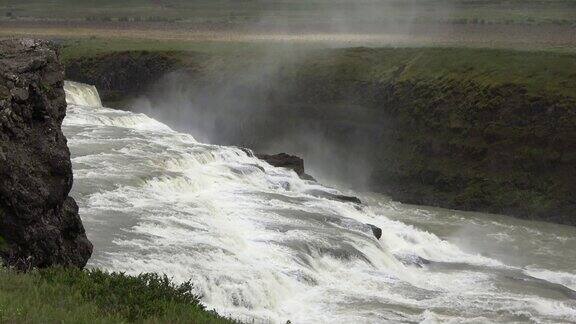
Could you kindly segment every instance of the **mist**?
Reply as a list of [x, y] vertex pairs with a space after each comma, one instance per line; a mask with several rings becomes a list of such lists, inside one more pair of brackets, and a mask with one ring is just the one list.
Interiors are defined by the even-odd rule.
[[[201, 64], [209, 68], [173, 72], [161, 79], [144, 95], [133, 102], [132, 109], [152, 116], [179, 130], [190, 133], [200, 141], [223, 145], [235, 145], [249, 148], [259, 153], [273, 154], [283, 152], [304, 157], [306, 171], [324, 183], [358, 189], [367, 189], [375, 161], [372, 156], [378, 144], [378, 129], [382, 124], [365, 125], [365, 110], [345, 93], [338, 94], [337, 106], [317, 107], [314, 90], [301, 93], [303, 87], [294, 75], [311, 56], [317, 55], [327, 48], [338, 48], [374, 45], [383, 46], [396, 44], [400, 38], [410, 37], [416, 17], [422, 17], [431, 11], [430, 5], [420, 1], [311, 1], [307, 5], [315, 10], [302, 10], [297, 17], [286, 17], [267, 10], [248, 29], [288, 35], [307, 40], [310, 35], [324, 35], [319, 42], [306, 43], [282, 39], [256, 43], [257, 50], [214, 56]], [[432, 13], [436, 15], [449, 15], [450, 7], [436, 5]], [[391, 42], [374, 44], [365, 40], [373, 40], [380, 37]], [[349, 123], [342, 121], [347, 119], [357, 120]], [[316, 83], [327, 81], [319, 78]], [[314, 87], [323, 87], [317, 83]]]

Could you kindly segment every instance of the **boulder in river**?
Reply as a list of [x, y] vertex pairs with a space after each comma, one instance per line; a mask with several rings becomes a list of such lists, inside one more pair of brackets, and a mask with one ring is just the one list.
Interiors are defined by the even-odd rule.
[[362, 203], [360, 199], [356, 197], [337, 194], [332, 193], [322, 190], [309, 190], [305, 192], [313, 196], [325, 198], [344, 202], [349, 202], [360, 205]]
[[19, 40], [0, 40], [0, 249], [0, 257], [6, 265], [25, 270], [35, 267], [58, 265], [84, 267], [91, 255], [92, 245], [87, 238], [74, 199], [68, 196], [73, 180], [71, 159], [66, 139], [61, 130], [61, 125], [66, 113], [66, 104], [63, 86], [64, 70], [57, 50], [51, 43], [29, 39]]
[[288, 153], [280, 153], [278, 154], [269, 155], [267, 154], [256, 154], [255, 156], [260, 159], [265, 161], [271, 165], [277, 167], [281, 167], [289, 169], [294, 171], [301, 179], [315, 181], [313, 177], [305, 173], [304, 164], [303, 159], [297, 156], [286, 154]]
[[339, 195], [334, 195], [333, 197], [337, 200], [345, 202], [351, 202], [357, 204], [362, 204], [361, 200], [357, 197], [353, 196]]
[[382, 229], [376, 226], [371, 224], [367, 224], [372, 230], [373, 235], [378, 239], [380, 239], [382, 235]]

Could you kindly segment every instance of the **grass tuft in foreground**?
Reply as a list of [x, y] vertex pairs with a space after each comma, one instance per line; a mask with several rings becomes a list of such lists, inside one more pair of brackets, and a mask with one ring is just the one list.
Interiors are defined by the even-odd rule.
[[220, 316], [213, 311], [206, 310], [192, 290], [190, 282], [180, 285], [173, 284], [168, 277], [154, 274], [144, 274], [137, 276], [131, 276], [121, 273], [109, 273], [99, 270], [83, 270], [63, 268], [54, 268], [21, 273], [5, 268], [0, 268], [0, 323], [119, 323], [133, 322], [144, 323], [234, 323], [234, 321]]

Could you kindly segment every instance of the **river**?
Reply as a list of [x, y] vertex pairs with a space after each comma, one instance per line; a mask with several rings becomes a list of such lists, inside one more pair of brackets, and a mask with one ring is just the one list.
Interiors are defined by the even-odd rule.
[[[361, 197], [363, 206], [329, 199], [321, 193], [340, 194], [339, 190], [301, 179], [292, 171], [273, 167], [238, 148], [199, 143], [191, 135], [180, 133], [145, 115], [100, 107], [96, 89], [80, 84], [66, 83], [68, 109], [63, 128], [72, 154], [74, 185], [71, 195], [77, 200], [88, 237], [94, 244], [94, 253], [89, 266], [135, 274], [146, 272], [165, 273], [177, 282], [191, 281], [206, 307], [245, 322], [268, 323], [381, 323], [389, 322], [426, 323], [446, 322], [461, 323], [511, 322], [560, 323], [576, 322], [576, 227], [513, 219], [509, 217], [400, 204], [378, 194], [344, 192]], [[380, 239], [375, 238], [368, 223], [378, 226], [384, 231]]]

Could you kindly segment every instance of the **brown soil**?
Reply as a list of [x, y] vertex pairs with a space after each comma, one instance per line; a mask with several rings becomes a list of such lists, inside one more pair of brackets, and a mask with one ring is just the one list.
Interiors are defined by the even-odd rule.
[[0, 36], [65, 37], [89, 37], [149, 39], [154, 40], [193, 41], [253, 42], [264, 41], [317, 42], [408, 46], [424, 45], [493, 47], [500, 48], [531, 49], [551, 49], [576, 50], [576, 27], [551, 25], [540, 26], [532, 25], [463, 25], [441, 24], [421, 24], [413, 25], [409, 28], [381, 29], [366, 29], [360, 32], [336, 32], [320, 27], [312, 29], [309, 26], [300, 30], [281, 31], [271, 26], [246, 27], [229, 25], [209, 25], [145, 22], [138, 23], [67, 21], [1, 21], [0, 26]]

